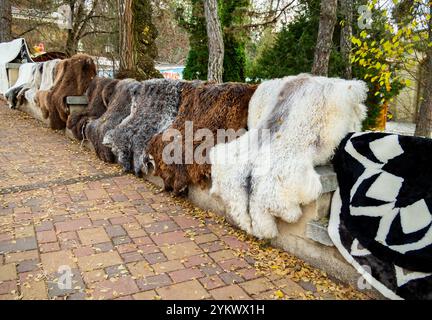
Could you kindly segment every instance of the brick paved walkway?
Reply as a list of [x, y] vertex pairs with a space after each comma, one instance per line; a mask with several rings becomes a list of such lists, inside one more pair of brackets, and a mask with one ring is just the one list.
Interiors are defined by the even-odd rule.
[[[35, 120], [18, 111], [13, 111], [0, 104], [0, 299], [251, 299], [341, 299], [366, 298], [351, 288], [329, 280], [324, 273], [309, 266], [303, 262], [262, 242], [258, 242], [226, 224], [222, 218], [195, 208], [188, 202], [159, 191], [156, 187], [131, 175], [123, 174], [118, 166], [104, 163], [59, 132], [44, 128]], [[59, 285], [59, 281], [67, 286], [68, 267], [72, 273], [71, 286], [64, 288]]]

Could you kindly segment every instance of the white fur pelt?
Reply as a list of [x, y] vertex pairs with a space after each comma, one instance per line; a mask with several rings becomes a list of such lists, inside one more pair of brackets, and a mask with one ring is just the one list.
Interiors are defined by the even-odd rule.
[[31, 82], [32, 82], [37, 65], [36, 63], [25, 63], [20, 66], [19, 71], [18, 78], [15, 84], [10, 88], [6, 91], [5, 96], [7, 100], [9, 105], [11, 109], [16, 109], [18, 100], [17, 98], [20, 93], [25, 91], [29, 87]]
[[17, 63], [28, 62], [32, 62], [25, 40], [23, 38], [19, 38], [9, 42], [0, 43], [0, 94], [4, 94], [8, 91], [9, 87], [9, 82], [6, 68], [6, 64], [18, 60]]
[[[326, 163], [332, 156], [339, 143], [348, 132], [360, 130], [362, 121], [367, 113], [363, 103], [366, 98], [367, 88], [365, 82], [354, 80], [350, 81], [334, 78], [316, 77], [305, 74], [265, 82], [259, 86], [251, 101], [249, 113], [250, 131], [231, 143], [217, 145], [209, 152], [212, 165], [212, 186], [210, 193], [218, 197], [223, 201], [230, 216], [243, 230], [260, 238], [275, 238], [278, 233], [276, 217], [292, 224], [298, 220], [302, 213], [301, 206], [317, 199], [321, 192], [322, 187], [319, 176], [314, 169], [315, 166]], [[259, 97], [263, 97], [263, 104]]]
[[[41, 64], [38, 64], [34, 71], [34, 72], [31, 83], [30, 83], [28, 88], [24, 93], [24, 99], [27, 101], [31, 104], [35, 104], [35, 97], [37, 92], [40, 88], [42, 80], [43, 68], [43, 63], [39, 63]], [[21, 96], [23, 92], [22, 90], [18, 96], [18, 99], [20, 99], [20, 94]]]
[[177, 114], [179, 107], [181, 91], [183, 82], [178, 80], [164, 79], [153, 79], [151, 80], [143, 81], [139, 91], [133, 93], [132, 98], [131, 111], [130, 115], [126, 118], [116, 127], [106, 133], [103, 142], [104, 145], [110, 147], [117, 160], [123, 167], [125, 171], [132, 171], [139, 176], [142, 170], [146, 173], [146, 167], [144, 167], [144, 159], [146, 155], [144, 151], [150, 139], [156, 134], [166, 129], [173, 121]]
[[42, 76], [41, 82], [39, 90], [41, 91], [50, 90], [52, 87], [54, 83], [55, 75], [55, 69], [59, 61], [62, 61], [59, 59], [55, 59], [53, 60], [47, 61], [43, 63], [43, 67]]

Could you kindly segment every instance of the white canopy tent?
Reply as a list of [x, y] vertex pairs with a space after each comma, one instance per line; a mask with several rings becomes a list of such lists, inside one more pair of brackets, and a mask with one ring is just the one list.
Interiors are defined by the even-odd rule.
[[9, 88], [9, 83], [8, 76], [6, 68], [7, 64], [11, 62], [24, 63], [33, 62], [25, 40], [24, 38], [20, 38], [9, 42], [0, 43], [0, 94], [4, 94]]

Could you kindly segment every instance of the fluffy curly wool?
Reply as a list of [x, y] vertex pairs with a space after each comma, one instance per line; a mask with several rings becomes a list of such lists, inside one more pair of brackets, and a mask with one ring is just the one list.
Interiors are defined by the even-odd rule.
[[48, 118], [48, 105], [47, 98], [49, 90], [52, 88], [56, 74], [56, 67], [60, 60], [58, 59], [47, 61], [42, 63], [43, 67], [41, 83], [39, 89], [36, 93], [35, 98], [35, 103], [41, 109], [44, 119]]
[[96, 119], [103, 115], [106, 110], [109, 103], [110, 99], [114, 92], [115, 87], [119, 80], [115, 79], [95, 77], [92, 81], [89, 86], [86, 93], [89, 102], [87, 108], [82, 112], [75, 114], [71, 114], [68, 118], [66, 125], [72, 132], [75, 137], [79, 140], [83, 140], [83, 130], [89, 119]]
[[166, 129], [172, 122], [177, 114], [179, 107], [181, 90], [185, 82], [176, 80], [162, 79], [154, 79], [142, 82], [142, 85], [139, 91], [134, 92], [132, 99], [131, 114], [121, 124], [105, 134], [103, 144], [109, 147], [116, 157], [118, 162], [124, 167], [125, 171], [129, 171], [133, 170], [136, 175], [140, 175], [143, 169], [147, 174], [147, 167], [144, 167], [145, 149], [149, 140], [156, 134]]
[[56, 76], [53, 87], [49, 91], [47, 95], [47, 110], [43, 110], [44, 117], [50, 119], [50, 125], [52, 129], [61, 129], [65, 128], [69, 113], [66, 101], [66, 96], [79, 96], [85, 93], [91, 81], [96, 75], [96, 68], [95, 64], [90, 56], [83, 54], [77, 54], [68, 59], [61, 60], [56, 67]]
[[[278, 236], [276, 217], [290, 223], [298, 221], [302, 213], [300, 206], [317, 199], [322, 188], [319, 176], [314, 170], [315, 166], [327, 162], [342, 139], [349, 131], [361, 130], [361, 123], [367, 113], [363, 103], [366, 98], [367, 88], [364, 82], [318, 77], [303, 74], [282, 79], [283, 84], [277, 81], [273, 91], [270, 84], [265, 82], [261, 85], [278, 97], [267, 104], [261, 104], [261, 108], [252, 107], [254, 114], [249, 117], [256, 129], [249, 132], [231, 143], [218, 145], [210, 151], [212, 182], [210, 193], [221, 198], [231, 218], [244, 230], [260, 238], [272, 238]], [[260, 106], [258, 99], [253, 99], [254, 103]], [[268, 140], [262, 133], [268, 134]], [[264, 91], [257, 89], [258, 94]]]
[[[155, 174], [161, 176], [167, 190], [173, 190], [175, 194], [185, 190], [189, 184], [196, 184], [207, 188], [210, 176], [210, 165], [208, 160], [203, 163], [198, 163], [194, 160], [191, 164], [186, 164], [185, 145], [185, 124], [187, 120], [193, 122], [193, 134], [195, 135], [199, 129], [208, 129], [212, 134], [214, 139], [217, 135], [217, 129], [230, 129], [237, 131], [246, 127], [247, 122], [248, 104], [257, 86], [237, 83], [233, 83], [217, 84], [209, 83], [200, 85], [195, 89], [191, 88], [184, 92], [179, 113], [175, 120], [169, 129], [178, 130], [181, 136], [182, 150], [182, 164], [166, 164], [163, 158], [163, 150], [171, 141], [163, 141], [163, 135], [162, 133], [153, 137], [150, 143], [148, 152], [154, 160], [155, 166]], [[216, 141], [207, 141], [207, 137], [195, 137], [192, 152], [196, 153], [199, 146], [211, 142], [212, 146]], [[203, 154], [205, 158], [209, 158], [207, 154]], [[200, 153], [207, 150], [198, 150]]]
[[6, 91], [5, 96], [11, 109], [16, 109], [18, 105], [18, 95], [22, 92], [29, 88], [30, 84], [33, 80], [34, 74], [37, 64], [35, 63], [25, 63], [20, 66], [19, 71], [18, 78], [15, 84], [10, 88]]
[[99, 158], [107, 162], [115, 162], [115, 157], [110, 148], [103, 145], [103, 138], [108, 131], [113, 129], [121, 123], [130, 113], [132, 98], [132, 94], [140, 89], [142, 84], [140, 82], [130, 79], [120, 80], [115, 86], [114, 92], [107, 107], [106, 111], [100, 118], [92, 120], [91, 119], [85, 127], [85, 136], [92, 144]]

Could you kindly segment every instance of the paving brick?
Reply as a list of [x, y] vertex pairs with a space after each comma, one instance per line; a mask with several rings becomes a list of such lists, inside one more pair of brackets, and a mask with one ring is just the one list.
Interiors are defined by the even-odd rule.
[[104, 270], [100, 269], [99, 270], [95, 270], [86, 272], [83, 272], [82, 275], [83, 279], [86, 284], [91, 284], [91, 283], [105, 280], [107, 276]]
[[92, 295], [96, 300], [105, 299], [109, 299], [116, 298], [121, 296], [130, 295], [138, 292], [139, 290], [134, 280], [130, 277], [124, 277], [111, 281], [114, 279], [107, 280], [100, 282], [95, 283], [95, 287], [94, 291]]
[[121, 254], [121, 256], [125, 263], [140, 261], [143, 261], [144, 259], [144, 257], [138, 252], [129, 252], [127, 253]]
[[158, 222], [154, 222], [143, 226], [148, 233], [153, 234], [157, 233], [157, 234], [175, 231], [175, 230], [179, 230], [181, 228], [173, 221], [162, 221]]
[[147, 262], [143, 261], [139, 261], [137, 262], [133, 262], [126, 264], [127, 268], [132, 276], [138, 279], [154, 275], [153, 269]]
[[272, 281], [276, 287], [282, 291], [289, 297], [298, 297], [300, 293], [305, 293], [305, 290], [298, 284], [290, 279], [286, 277], [284, 277], [277, 280]]
[[181, 259], [203, 253], [199, 247], [193, 242], [186, 242], [178, 244], [170, 246], [162, 247], [161, 246], [161, 250], [169, 260], [172, 260]]
[[104, 228], [103, 227], [100, 227], [96, 228], [91, 228], [77, 231], [80, 240], [83, 245], [90, 245], [102, 243], [111, 241], [110, 240], [110, 239], [106, 233]]
[[251, 295], [255, 295], [261, 293], [270, 289], [274, 289], [275, 287], [268, 279], [264, 278], [259, 278], [253, 280], [247, 281], [240, 284], [240, 285], [247, 293]]
[[108, 226], [105, 228], [106, 232], [110, 238], [119, 237], [117, 236], [122, 236], [126, 235], [126, 231], [123, 229], [121, 225], [117, 225], [113, 226]]
[[114, 265], [116, 266], [112, 266], [105, 268], [105, 272], [108, 276], [109, 278], [116, 277], [120, 277], [125, 276], [129, 274], [129, 272], [124, 265]]
[[39, 269], [39, 261], [37, 260], [26, 260], [18, 263], [17, 268], [17, 270], [19, 273], [32, 271]]
[[197, 244], [200, 244], [209, 242], [213, 242], [218, 240], [218, 238], [215, 234], [211, 233], [207, 233], [209, 234], [204, 234], [196, 236], [194, 240]]
[[86, 196], [88, 200], [92, 200], [105, 199], [109, 198], [109, 196], [107, 192], [103, 189], [95, 189], [93, 190], [86, 190], [84, 191]]
[[237, 270], [243, 268], [247, 268], [250, 266], [249, 265], [245, 260], [238, 258], [234, 258], [232, 259], [220, 261], [218, 263], [221, 267], [223, 269], [227, 271], [232, 271]]
[[184, 268], [184, 266], [180, 261], [176, 260], [173, 260], [169, 261], [153, 264], [152, 267], [155, 273], [159, 274], [163, 273], [167, 273], [173, 271], [179, 270]]
[[211, 290], [210, 289], [210, 294], [212, 295], [214, 299], [219, 300], [250, 300], [250, 298], [244, 290], [237, 285], [231, 285], [224, 287]]
[[148, 254], [145, 254], [144, 257], [148, 263], [153, 264], [167, 261], [167, 259], [163, 253], [152, 253]]
[[219, 274], [223, 273], [223, 270], [216, 264], [206, 264], [208, 265], [201, 266], [199, 267], [201, 271], [203, 271], [206, 275], [210, 276]]
[[229, 260], [235, 258], [236, 258], [236, 256], [233, 250], [220, 250], [222, 251], [218, 251], [211, 253], [209, 253], [209, 256], [217, 262]]
[[152, 290], [147, 291], [141, 292], [140, 292], [133, 295], [134, 300], [153, 300], [157, 295], [156, 291]]
[[133, 244], [134, 243], [130, 243], [128, 244], [124, 244], [116, 246], [117, 250], [120, 254], [124, 253], [137, 251], [137, 245]]
[[204, 275], [199, 269], [195, 268], [190, 268], [186, 269], [183, 269], [175, 271], [169, 273], [169, 275], [172, 279], [174, 283], [177, 283], [186, 281], [200, 278], [204, 276]]
[[103, 252], [105, 252], [114, 250], [114, 247], [112, 243], [110, 242], [103, 242], [105, 243], [101, 243], [93, 245], [94, 250], [98, 253]]
[[222, 236], [221, 239], [224, 243], [232, 249], [248, 250], [249, 246], [246, 242], [240, 241], [237, 237], [233, 236]]
[[151, 239], [158, 245], [170, 245], [177, 244], [190, 241], [190, 240], [183, 231], [174, 231], [172, 232], [166, 232], [168, 233], [150, 235]]
[[60, 249], [60, 247], [58, 243], [44, 243], [46, 244], [41, 244], [39, 245], [39, 249], [41, 253], [46, 253], [54, 251], [59, 251]]
[[77, 267], [76, 266], [71, 250], [61, 251], [46, 253], [41, 254], [41, 260], [43, 268], [47, 274], [51, 274], [56, 273], [60, 266], [67, 266], [71, 268]]
[[4, 265], [0, 266], [0, 281], [4, 281], [13, 280], [17, 278], [17, 276], [15, 264], [6, 264], [8, 265]]
[[196, 300], [209, 298], [209, 294], [200, 283], [196, 280], [191, 280], [191, 281], [180, 283], [174, 284], [170, 286], [165, 287], [156, 289], [156, 290], [161, 297], [166, 300]]
[[222, 241], [215, 241], [213, 242], [209, 242], [203, 243], [199, 245], [201, 249], [205, 252], [209, 253], [219, 251], [225, 249], [225, 247]]
[[37, 237], [38, 243], [46, 243], [55, 242], [57, 241], [57, 237], [55, 231], [53, 230], [47, 230], [49, 231], [45, 231], [37, 232]]
[[35, 249], [37, 248], [37, 243], [35, 237], [28, 237], [26, 238], [21, 238], [19, 239], [2, 242], [0, 244], [0, 253], [4, 253], [21, 251], [25, 251]]
[[51, 298], [57, 297], [61, 297], [78, 293], [83, 293], [85, 289], [85, 285], [80, 272], [78, 269], [74, 268], [75, 269], [68, 269], [62, 270], [62, 272], [49, 275], [47, 283], [48, 287], [48, 296]]
[[80, 247], [76, 249], [73, 250], [74, 255], [75, 257], [79, 257], [88, 256], [94, 254], [94, 251], [92, 247], [88, 246], [86, 247]]
[[219, 276], [225, 283], [229, 285], [243, 282], [244, 280], [240, 275], [234, 272], [226, 272], [224, 273], [220, 273]]
[[26, 260], [38, 259], [39, 258], [37, 250], [32, 250], [28, 251], [15, 253], [9, 253], [5, 255], [5, 263], [9, 263], [18, 262]]
[[225, 286], [227, 285], [216, 275], [212, 276], [208, 276], [203, 278], [201, 278], [199, 280], [204, 287], [205, 289], [209, 290]]
[[55, 223], [55, 227], [58, 233], [70, 231], [75, 231], [91, 227], [92, 225], [91, 220], [87, 218], [82, 218], [80, 219], [72, 220], [68, 221], [60, 222]]
[[184, 258], [183, 261], [184, 265], [187, 267], [191, 267], [195, 266], [208, 264], [213, 262], [207, 255], [203, 254], [199, 255]]
[[78, 258], [78, 265], [81, 271], [89, 271], [97, 269], [105, 268], [109, 266], [117, 265], [122, 264], [123, 261], [117, 252], [106, 252], [88, 256]]
[[14, 291], [17, 291], [17, 285], [15, 280], [10, 280], [12, 281], [4, 281], [0, 282], [0, 294], [11, 294], [13, 290]]
[[171, 278], [166, 274], [158, 274], [160, 275], [148, 276], [146, 277], [137, 281], [137, 283], [139, 287], [142, 291], [146, 291], [151, 290], [165, 286], [166, 286], [172, 283]]
[[34, 237], [35, 233], [32, 225], [28, 225], [30, 226], [22, 226], [15, 228], [15, 238], [21, 238]]
[[121, 237], [116, 237], [112, 239], [112, 242], [115, 244], [113, 245], [118, 245], [130, 243], [133, 241], [127, 236], [119, 236]]
[[177, 215], [179, 216], [174, 216], [173, 219], [182, 229], [187, 229], [197, 227], [201, 225], [200, 221], [189, 216], [181, 215]]

